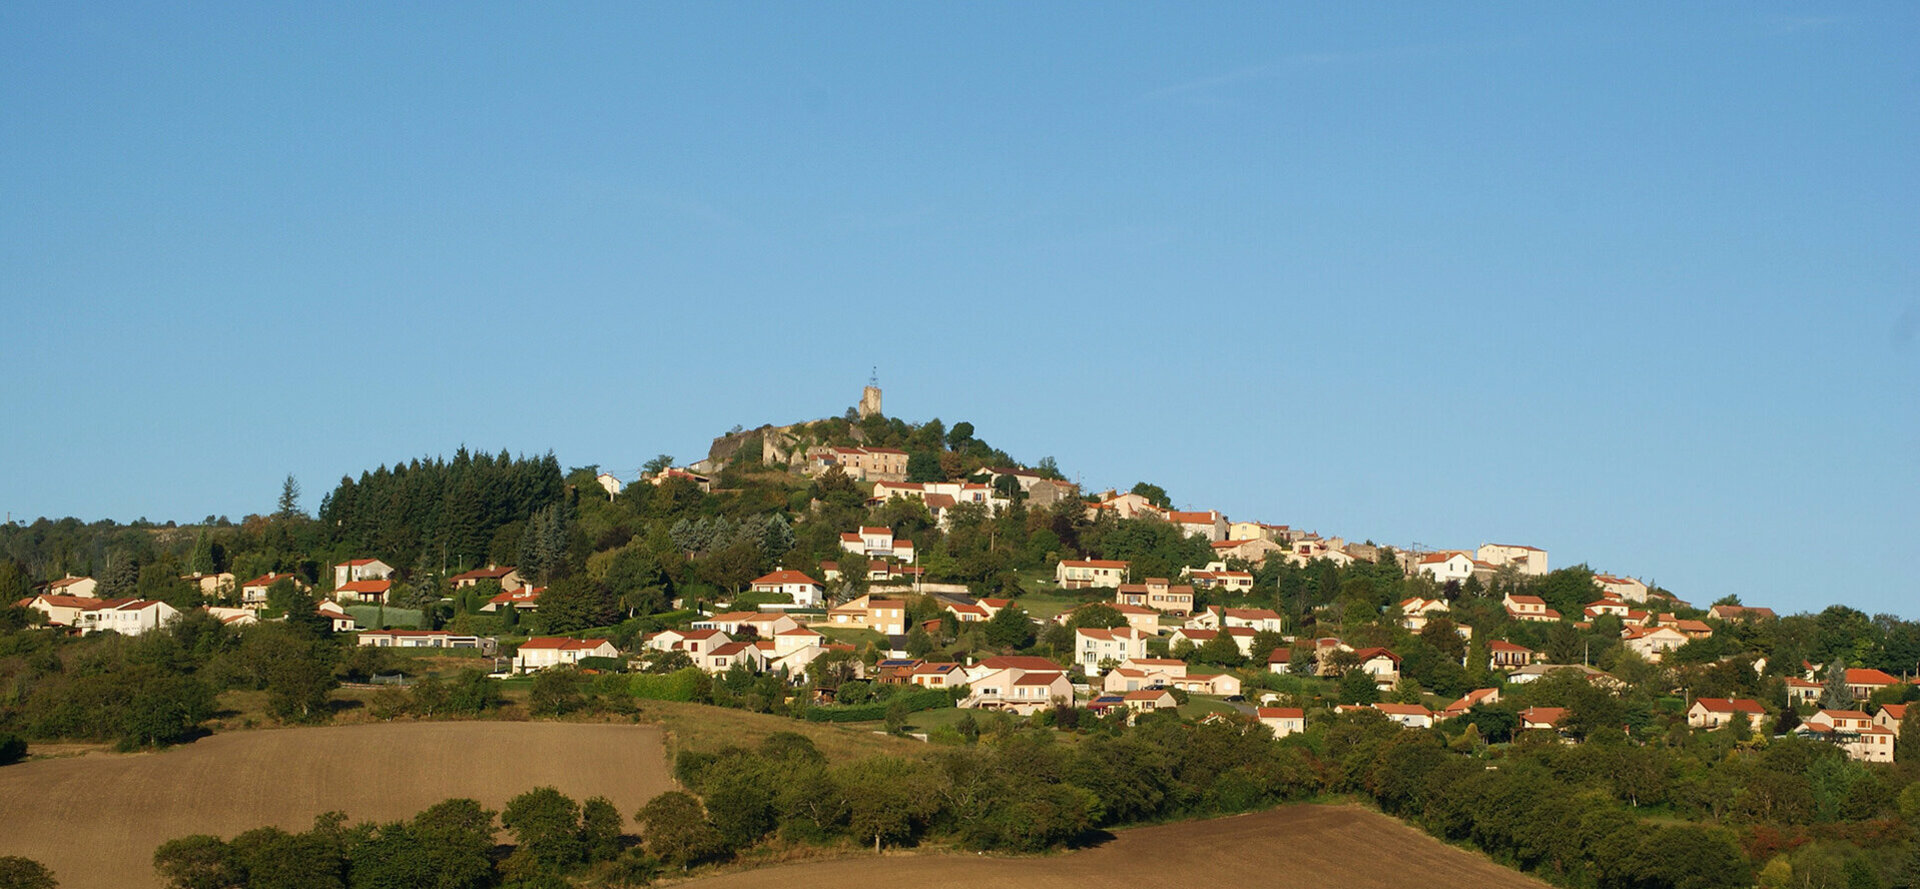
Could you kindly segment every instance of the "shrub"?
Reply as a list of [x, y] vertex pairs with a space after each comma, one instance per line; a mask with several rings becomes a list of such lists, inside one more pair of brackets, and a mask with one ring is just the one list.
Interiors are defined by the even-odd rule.
[[27, 746], [24, 740], [15, 735], [9, 734], [0, 734], [0, 765], [6, 765], [23, 759], [27, 751]]

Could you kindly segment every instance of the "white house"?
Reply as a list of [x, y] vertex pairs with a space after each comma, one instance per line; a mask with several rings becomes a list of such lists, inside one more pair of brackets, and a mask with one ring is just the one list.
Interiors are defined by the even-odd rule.
[[1303, 708], [1261, 707], [1256, 709], [1255, 714], [1258, 721], [1272, 730], [1273, 736], [1277, 739], [1305, 731], [1305, 715]]
[[1545, 550], [1530, 546], [1486, 543], [1479, 546], [1476, 552], [1476, 559], [1496, 567], [1512, 565], [1524, 576], [1541, 576], [1548, 573], [1548, 558]]
[[1629, 626], [1622, 631], [1623, 644], [1649, 662], [1659, 662], [1666, 652], [1685, 644], [1690, 640], [1686, 635], [1671, 627], [1649, 627]]
[[1075, 662], [1081, 665], [1087, 676], [1099, 675], [1102, 661], [1110, 661], [1116, 665], [1127, 660], [1146, 657], [1146, 635], [1130, 627], [1108, 629], [1086, 628], [1076, 629], [1074, 642]]
[[82, 634], [111, 631], [127, 636], [137, 636], [166, 625], [179, 617], [180, 612], [167, 603], [156, 600], [126, 599], [105, 601], [105, 606], [81, 613], [79, 625]]
[[1700, 698], [1695, 701], [1687, 712], [1688, 723], [1690, 727], [1713, 730], [1731, 723], [1737, 714], [1745, 714], [1749, 721], [1749, 725], [1758, 728], [1765, 715], [1764, 709], [1757, 701], [1750, 699]]
[[1074, 589], [1094, 587], [1117, 588], [1126, 580], [1129, 562], [1120, 560], [1061, 560], [1056, 567], [1056, 582], [1061, 588]]
[[773, 593], [786, 594], [791, 598], [794, 608], [819, 608], [824, 600], [824, 584], [801, 572], [782, 568], [752, 581], [750, 587], [755, 593]]
[[351, 560], [334, 566], [334, 585], [336, 590], [352, 582], [371, 580], [386, 580], [393, 577], [396, 570], [379, 559], [369, 558]]
[[267, 601], [269, 588], [276, 583], [283, 580], [290, 581], [296, 589], [305, 592], [311, 588], [302, 577], [288, 573], [268, 573], [250, 580], [241, 586], [242, 604], [252, 606], [264, 606]]
[[618, 658], [618, 650], [607, 639], [581, 639], [566, 637], [534, 637], [519, 646], [513, 662], [514, 671], [524, 673], [564, 665], [575, 664], [587, 657]]

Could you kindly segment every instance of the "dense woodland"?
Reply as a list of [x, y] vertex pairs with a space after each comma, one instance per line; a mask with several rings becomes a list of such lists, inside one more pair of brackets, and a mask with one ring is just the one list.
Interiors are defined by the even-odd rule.
[[[1265, 689], [1313, 712], [1308, 733], [1276, 742], [1235, 716], [1202, 723], [1157, 714], [1132, 727], [1070, 707], [1021, 723], [986, 717], [935, 732], [925, 757], [827, 765], [798, 746], [684, 754], [676, 767], [692, 795], [634, 822], [638, 851], [599, 840], [538, 868], [495, 860], [448, 885], [483, 885], [591, 873], [611, 884], [773, 843], [943, 843], [1008, 851], [1052, 847], [1105, 827], [1235, 811], [1328, 794], [1364, 795], [1392, 813], [1567, 886], [1912, 886], [1920, 875], [1920, 753], [1890, 767], [1852, 764], [1830, 745], [1773, 735], [1798, 720], [1781, 681], [1811, 664], [1873, 667], [1909, 676], [1920, 662], [1920, 624], [1843, 607], [1751, 623], [1715, 623], [1716, 632], [1649, 665], [1621, 646], [1619, 619], [1601, 616], [1590, 627], [1510, 622], [1499, 602], [1506, 592], [1530, 593], [1573, 615], [1597, 595], [1586, 566], [1442, 586], [1406, 574], [1386, 548], [1378, 562], [1261, 565], [1248, 596], [1202, 592], [1202, 603], [1273, 607], [1301, 641], [1334, 634], [1354, 646], [1386, 646], [1402, 656], [1402, 685], [1383, 694], [1355, 670], [1329, 679], [1272, 675], [1228, 644], [1170, 651], [1194, 663], [1244, 669], [1250, 695]], [[0, 758], [19, 740], [101, 740], [129, 748], [185, 742], [206, 731], [230, 692], [264, 692], [271, 718], [291, 723], [329, 720], [332, 688], [405, 666], [329, 633], [311, 610], [332, 583], [330, 564], [375, 556], [400, 569], [393, 606], [420, 610], [426, 623], [515, 640], [534, 633], [592, 632], [630, 650], [639, 634], [683, 622], [710, 603], [755, 604], [746, 582], [778, 565], [817, 573], [820, 561], [842, 559], [838, 533], [878, 523], [915, 540], [929, 579], [964, 583], [981, 596], [1055, 598], [1050, 569], [1061, 558], [1129, 559], [1137, 576], [1174, 576], [1211, 558], [1208, 546], [1155, 519], [1089, 521], [1081, 504], [1032, 506], [1019, 497], [997, 517], [963, 505], [941, 530], [918, 502], [897, 500], [869, 510], [866, 487], [835, 471], [813, 479], [760, 462], [752, 433], [707, 494], [683, 479], [604, 492], [591, 465], [563, 472], [555, 459], [457, 454], [344, 477], [309, 518], [291, 478], [270, 513], [183, 526], [62, 520], [0, 526]], [[741, 673], [710, 677], [663, 657], [642, 673], [542, 674], [523, 702], [509, 703], [479, 669], [384, 692], [371, 706], [378, 718], [474, 718], [510, 706], [541, 716], [628, 712], [640, 698], [685, 700], [806, 719], [882, 721], [896, 731], [918, 710], [951, 706], [951, 695], [917, 696], [853, 679], [846, 659], [879, 657], [871, 650], [825, 659], [793, 682]], [[315, 584], [312, 595], [278, 589], [272, 611], [290, 618], [237, 631], [195, 612], [168, 629], [134, 638], [53, 634], [12, 603], [67, 572], [98, 577], [102, 595], [142, 595], [189, 608], [204, 599], [181, 575], [295, 573]], [[411, 827], [320, 825], [313, 832], [195, 841], [233, 880], [178, 885], [403, 885], [369, 876], [379, 843], [445, 830], [441, 816], [473, 826], [483, 813], [461, 807]], [[1389, 698], [1432, 705], [1499, 682], [1483, 650], [1491, 638], [1527, 644], [1557, 663], [1592, 663], [1625, 683], [1617, 692], [1559, 675], [1507, 690], [1505, 699], [1433, 730], [1403, 730], [1372, 713], [1334, 716], [1325, 705]], [[1120, 623], [1113, 609], [1086, 607], [1067, 625], [1031, 623], [1017, 604], [989, 623], [958, 624], [932, 600], [914, 599], [914, 617], [944, 622], [907, 640], [913, 655], [955, 659], [1014, 652], [1069, 658], [1072, 627]], [[1015, 461], [976, 438], [971, 425], [870, 420], [815, 423], [816, 440], [903, 448], [918, 478], [954, 478]], [[512, 564], [547, 590], [536, 613], [481, 614], [487, 588], [452, 595], [449, 576], [487, 563]], [[1697, 696], [1757, 697], [1776, 723], [1707, 733], [1685, 728], [1683, 706]], [[251, 870], [267, 849], [314, 842], [323, 876], [280, 882]], [[1398, 627], [1392, 603], [1414, 596], [1448, 598], [1453, 610], [1416, 635]], [[1516, 733], [1518, 711], [1527, 705], [1569, 707], [1565, 740]], [[1869, 709], [1916, 695], [1907, 685], [1858, 704]], [[789, 770], [802, 781], [741, 781], [772, 769]], [[896, 792], [861, 798], [862, 782], [886, 783]], [[830, 591], [847, 598], [865, 590], [858, 576]], [[666, 840], [668, 822], [693, 833]], [[1302, 643], [1293, 664], [1313, 664]]]

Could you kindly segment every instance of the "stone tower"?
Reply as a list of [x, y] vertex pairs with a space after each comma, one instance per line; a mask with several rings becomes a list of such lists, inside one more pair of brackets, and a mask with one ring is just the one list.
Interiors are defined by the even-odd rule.
[[864, 419], [882, 415], [882, 398], [881, 389], [876, 385], [870, 384], [864, 387], [858, 410], [859, 418]]

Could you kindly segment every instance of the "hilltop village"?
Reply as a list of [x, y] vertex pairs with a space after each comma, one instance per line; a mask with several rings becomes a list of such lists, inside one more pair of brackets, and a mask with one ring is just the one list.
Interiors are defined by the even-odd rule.
[[[0, 702], [0, 730], [27, 740], [105, 740], [127, 747], [174, 744], [218, 725], [229, 694], [265, 692], [261, 718], [293, 723], [329, 720], [345, 696], [378, 720], [631, 712], [636, 700], [683, 701], [865, 728], [953, 748], [1027, 730], [1062, 735], [1227, 731], [1277, 747], [1275, 755], [1333, 758], [1241, 796], [1243, 806], [1326, 790], [1367, 792], [1392, 812], [1411, 805], [1371, 779], [1343, 778], [1333, 737], [1411, 744], [1473, 762], [1513, 756], [1557, 763], [1541, 745], [1618, 762], [1601, 770], [1541, 777], [1593, 789], [1592, 806], [1636, 808], [1649, 799], [1688, 818], [1739, 811], [1755, 825], [1812, 823], [1907, 806], [1902, 734], [1919, 690], [1920, 626], [1835, 605], [1817, 615], [1782, 615], [1731, 596], [1702, 606], [1634, 576], [1633, 566], [1560, 565], [1540, 546], [1494, 541], [1418, 553], [1308, 529], [1292, 517], [1178, 509], [1159, 485], [1083, 492], [1048, 457], [1027, 465], [981, 441], [971, 424], [888, 419], [872, 387], [844, 417], [729, 432], [696, 462], [657, 456], [629, 480], [598, 467], [466, 452], [343, 478], [309, 517], [290, 478], [274, 514], [172, 527], [43, 521], [0, 528], [0, 589], [10, 601], [0, 676], [19, 692]], [[1772, 769], [1774, 759], [1845, 763], [1846, 800], [1779, 809], [1731, 786], [1702, 796], [1683, 761], [1711, 776]], [[1689, 836], [1754, 868], [1795, 850]], [[86, 649], [104, 639], [150, 639], [178, 651], [160, 667], [126, 646]], [[1201, 793], [1132, 816], [1234, 809]], [[117, 666], [82, 672], [58, 666], [86, 651]], [[1118, 809], [1093, 807], [1074, 824], [1124, 823]], [[1592, 866], [1602, 853], [1570, 840], [1571, 857]], [[1474, 839], [1491, 851], [1523, 834]]]

